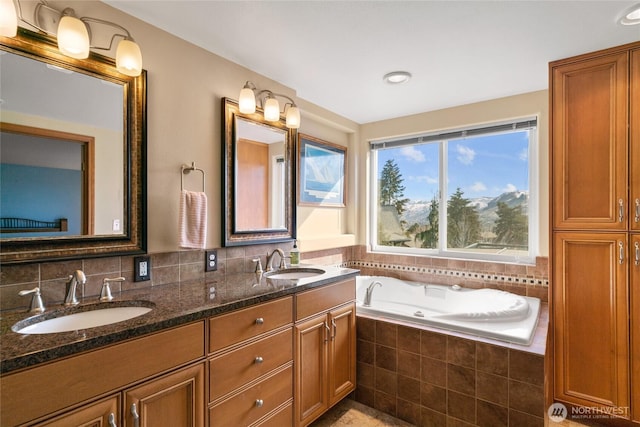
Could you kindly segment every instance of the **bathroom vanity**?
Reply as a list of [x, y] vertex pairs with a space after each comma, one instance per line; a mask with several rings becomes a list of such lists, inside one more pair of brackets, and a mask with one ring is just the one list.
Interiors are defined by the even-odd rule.
[[262, 426], [307, 425], [355, 388], [355, 278], [357, 270], [322, 266], [326, 273], [312, 277], [295, 279], [275, 279], [253, 274], [230, 275], [224, 282], [176, 284], [123, 293], [115, 299], [147, 300], [156, 304], [150, 313], [122, 322], [84, 330], [40, 335], [23, 335], [12, 331], [10, 326], [30, 315], [26, 313], [9, 314], [2, 317], [2, 376], [0, 380], [1, 426], [57, 426], [78, 425], [92, 420], [108, 426], [166, 425], [167, 420], [183, 420], [186, 426]]

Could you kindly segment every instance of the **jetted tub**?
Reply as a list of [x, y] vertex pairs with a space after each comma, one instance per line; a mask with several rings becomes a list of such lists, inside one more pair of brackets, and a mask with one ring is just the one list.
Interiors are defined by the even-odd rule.
[[[538, 298], [526, 297], [495, 289], [467, 289], [457, 286], [436, 285], [405, 281], [389, 277], [375, 276], [359, 276], [356, 280], [357, 313], [361, 313], [397, 319], [509, 342], [526, 345], [530, 344], [534, 334], [539, 316], [540, 302]], [[364, 305], [366, 290], [373, 282], [379, 282], [373, 287], [369, 306]]]

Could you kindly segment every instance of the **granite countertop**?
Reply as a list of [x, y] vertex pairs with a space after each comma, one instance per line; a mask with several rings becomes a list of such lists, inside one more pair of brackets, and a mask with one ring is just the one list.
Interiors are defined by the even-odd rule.
[[[4, 374], [81, 352], [97, 348], [227, 312], [356, 276], [360, 272], [354, 269], [323, 266], [316, 266], [326, 272], [316, 276], [291, 280], [287, 279], [272, 279], [253, 273], [229, 275], [223, 280], [216, 280], [205, 283], [201, 281], [157, 286], [114, 294], [114, 301], [98, 303], [96, 296], [82, 300], [80, 306], [97, 304], [118, 306], [124, 301], [149, 301], [155, 305], [152, 311], [139, 317], [109, 325], [68, 332], [30, 335], [13, 332], [11, 328], [16, 322], [35, 316], [31, 313], [19, 312], [2, 313], [0, 321], [0, 373]], [[77, 311], [78, 307], [48, 306], [44, 316], [64, 310]], [[299, 267], [316, 267], [308, 264]]]

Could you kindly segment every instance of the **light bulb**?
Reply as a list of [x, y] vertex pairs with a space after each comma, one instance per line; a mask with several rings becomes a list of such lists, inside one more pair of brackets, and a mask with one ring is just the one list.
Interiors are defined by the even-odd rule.
[[294, 104], [287, 109], [286, 118], [286, 125], [288, 128], [297, 129], [300, 127], [300, 111]]
[[18, 23], [17, 20], [17, 14], [13, 0], [0, 0], [0, 35], [7, 37], [15, 37], [17, 34]]
[[142, 70], [142, 55], [139, 46], [134, 41], [127, 39], [122, 39], [118, 45], [116, 53], [116, 66], [119, 72], [126, 75], [135, 77], [140, 75]]
[[256, 104], [255, 95], [252, 89], [246, 86], [240, 91], [239, 99], [238, 104], [239, 102], [239, 112], [246, 114], [250, 114], [255, 113], [256, 108]]
[[264, 120], [274, 122], [279, 121], [280, 117], [280, 109], [278, 101], [276, 98], [271, 97], [266, 99], [264, 110]]
[[86, 26], [83, 21], [73, 16], [66, 15], [61, 18], [59, 23], [57, 37], [59, 50], [64, 54], [73, 58], [80, 59], [88, 58], [90, 45], [88, 32]]

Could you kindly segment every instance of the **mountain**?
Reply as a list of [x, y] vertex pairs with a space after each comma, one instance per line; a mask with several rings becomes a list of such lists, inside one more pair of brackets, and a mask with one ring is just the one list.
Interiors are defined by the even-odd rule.
[[[469, 199], [470, 205], [475, 207], [478, 212], [482, 228], [491, 230], [497, 218], [497, 206], [499, 202], [506, 203], [510, 208], [518, 205], [522, 207], [523, 212], [527, 213], [529, 197], [528, 192], [520, 191], [506, 192], [496, 197], [487, 197], [487, 196]], [[408, 226], [416, 223], [421, 224], [427, 224], [427, 219], [431, 206], [431, 201], [415, 200], [410, 200], [405, 207], [406, 209], [401, 218]]]

